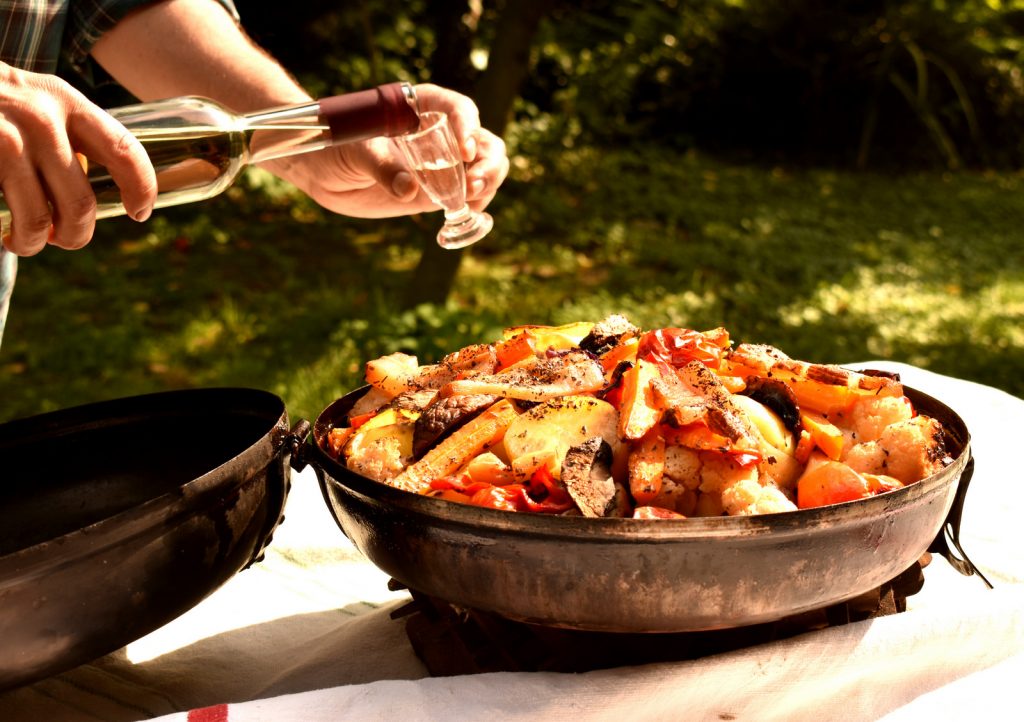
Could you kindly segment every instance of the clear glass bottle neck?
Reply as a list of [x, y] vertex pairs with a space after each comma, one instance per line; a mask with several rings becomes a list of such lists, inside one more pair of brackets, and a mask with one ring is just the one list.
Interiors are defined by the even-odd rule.
[[321, 114], [318, 101], [264, 110], [242, 116], [242, 130], [246, 136], [249, 153], [249, 162], [254, 164], [274, 159], [329, 147], [332, 143], [332, 136], [329, 126]]

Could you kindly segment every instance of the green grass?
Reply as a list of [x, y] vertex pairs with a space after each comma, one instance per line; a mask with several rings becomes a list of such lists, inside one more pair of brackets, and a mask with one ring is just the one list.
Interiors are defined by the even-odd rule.
[[521, 147], [510, 180], [492, 208], [497, 222], [492, 236], [467, 253], [451, 301], [443, 307], [398, 308], [422, 247], [440, 222], [437, 214], [389, 221], [357, 221], [330, 217], [296, 194], [255, 173], [219, 200], [160, 212], [144, 226], [125, 220], [102, 221], [88, 250], [71, 253], [50, 250], [23, 262], [0, 361], [0, 421], [100, 399], [192, 386], [239, 385], [268, 389], [284, 397], [292, 416], [309, 418], [359, 381], [365, 359], [402, 348], [427, 360], [472, 341], [491, 339], [507, 324], [568, 322], [622, 311], [642, 325], [727, 326], [737, 339], [776, 344], [793, 356], [827, 363], [890, 357], [1024, 394], [1024, 176], [1016, 174], [920, 174], [893, 176], [823, 170], [746, 166], [648, 148], [615, 151], [567, 150], [553, 155]]

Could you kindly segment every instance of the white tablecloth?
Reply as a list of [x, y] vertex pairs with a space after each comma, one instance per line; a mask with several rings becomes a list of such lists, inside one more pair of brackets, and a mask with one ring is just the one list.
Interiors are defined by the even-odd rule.
[[964, 418], [973, 436], [976, 470], [967, 498], [961, 537], [966, 551], [997, 588], [989, 591], [977, 577], [961, 577], [939, 556], [927, 567], [925, 587], [910, 599], [908, 612], [838, 627], [699, 660], [628, 667], [582, 674], [506, 673], [430, 678], [405, 637], [404, 623], [388, 616], [409, 597], [387, 589], [387, 576], [368, 563], [345, 539], [330, 517], [311, 470], [295, 475], [284, 522], [263, 562], [243, 572], [182, 617], [129, 646], [92, 663], [0, 696], [0, 721], [126, 720], [263, 721], [488, 719], [493, 720], [796, 720], [884, 720], [1020, 718], [1019, 686], [1024, 674], [1024, 487], [1019, 457], [1024, 449], [1024, 402], [997, 390], [900, 365], [873, 363], [900, 371], [905, 383], [944, 400]]

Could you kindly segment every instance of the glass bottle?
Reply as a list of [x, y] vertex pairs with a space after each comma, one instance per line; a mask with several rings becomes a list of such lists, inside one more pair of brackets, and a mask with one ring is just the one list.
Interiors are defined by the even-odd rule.
[[[236, 114], [213, 100], [192, 96], [168, 99], [122, 107], [108, 111], [143, 143], [155, 170], [158, 187], [155, 208], [208, 199], [227, 189], [246, 165], [380, 136], [395, 136], [415, 130], [420, 122], [414, 89], [409, 83], [392, 83], [372, 89], [246, 114]], [[97, 197], [97, 219], [125, 214], [119, 190], [105, 167], [86, 161], [87, 177]], [[11, 213], [0, 195], [0, 233], [9, 233]]]

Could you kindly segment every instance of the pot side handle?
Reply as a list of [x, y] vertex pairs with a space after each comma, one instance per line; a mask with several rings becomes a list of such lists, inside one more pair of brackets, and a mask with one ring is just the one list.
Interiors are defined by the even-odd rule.
[[306, 420], [300, 420], [289, 436], [289, 444], [291, 444], [291, 468], [298, 472], [303, 471], [307, 465], [312, 466], [318, 481], [325, 504], [332, 517], [340, 530], [347, 536], [344, 526], [338, 515], [327, 489], [328, 481], [323, 466], [316, 458], [315, 446], [317, 442], [310, 434], [311, 425]]
[[[260, 542], [249, 561], [244, 568], [248, 568], [264, 559], [266, 550], [271, 544], [274, 533], [283, 522], [285, 517], [285, 507], [291, 484], [290, 475], [285, 472], [280, 480], [279, 498], [275, 505], [279, 507], [276, 514], [272, 517], [262, 535]], [[301, 456], [301, 450], [306, 437], [309, 433], [310, 425], [308, 421], [300, 418], [287, 433], [281, 433], [284, 429], [280, 429], [274, 440], [276, 455], [290, 454], [290, 466], [300, 472], [305, 465], [297, 466], [296, 458]], [[273, 478], [268, 478], [269, 483], [273, 484]], [[268, 487], [268, 493], [273, 492]]]
[[927, 551], [942, 555], [954, 569], [966, 576], [977, 575], [991, 590], [994, 586], [971, 561], [962, 548], [959, 537], [962, 513], [968, 487], [974, 472], [975, 461], [972, 453], [967, 462], [961, 475], [955, 497], [949, 512], [937, 536]]

